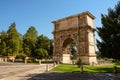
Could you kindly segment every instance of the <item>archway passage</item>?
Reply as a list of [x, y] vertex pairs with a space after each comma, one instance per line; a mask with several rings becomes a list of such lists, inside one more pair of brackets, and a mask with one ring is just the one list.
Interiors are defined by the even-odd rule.
[[63, 51], [62, 54], [62, 63], [72, 63], [72, 60], [77, 59], [76, 56], [77, 52], [76, 43], [73, 39], [70, 38], [66, 39], [63, 43], [63, 47], [62, 45], [63, 50], [61, 51]]
[[[83, 12], [83, 13], [71, 16], [61, 19], [54, 21], [53, 20], [54, 28], [53, 34], [54, 36], [54, 48], [53, 57], [54, 61], [58, 61], [64, 63], [71, 63], [70, 59], [71, 53], [71, 49], [70, 51], [72, 43], [73, 42], [75, 42], [77, 51], [76, 52], [77, 58], [80, 58], [81, 60], [84, 64], [88, 64], [97, 63], [97, 61], [95, 51], [95, 47], [94, 32], [95, 30], [94, 25], [94, 21], [93, 21], [95, 17], [89, 12]], [[70, 57], [65, 57], [65, 56], [69, 56]], [[67, 55], [68, 54], [70, 55]]]

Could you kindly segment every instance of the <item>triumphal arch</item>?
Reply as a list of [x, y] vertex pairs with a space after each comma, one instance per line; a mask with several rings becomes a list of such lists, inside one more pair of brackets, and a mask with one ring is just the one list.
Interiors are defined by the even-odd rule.
[[94, 34], [95, 30], [94, 25], [94, 21], [95, 17], [89, 12], [85, 12], [78, 14], [74, 15], [64, 18], [51, 22], [54, 24], [54, 31], [52, 32], [54, 36], [54, 47], [53, 58], [55, 61], [59, 61], [63, 63], [71, 63], [70, 55], [71, 51], [70, 46], [74, 40], [75, 44], [76, 42], [76, 51], [77, 49], [76, 54], [77, 58], [80, 58], [83, 63], [86, 64], [97, 63], [95, 51], [95, 45]]

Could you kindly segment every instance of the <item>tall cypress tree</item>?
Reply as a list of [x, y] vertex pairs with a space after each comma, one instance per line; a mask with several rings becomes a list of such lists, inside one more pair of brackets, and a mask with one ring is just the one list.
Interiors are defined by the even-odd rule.
[[8, 55], [14, 55], [18, 54], [22, 47], [22, 38], [21, 40], [20, 35], [16, 28], [16, 24], [14, 23], [12, 23], [9, 28], [7, 32], [7, 40], [6, 45], [7, 43], [6, 47], [7, 45], [7, 51]]
[[114, 9], [109, 8], [108, 10], [108, 14], [107, 15], [103, 14], [101, 16], [102, 27], [97, 28], [98, 35], [100, 36], [101, 40], [97, 40], [97, 46], [100, 52], [103, 57], [111, 58], [120, 60], [120, 2], [118, 2], [117, 5], [115, 5]]

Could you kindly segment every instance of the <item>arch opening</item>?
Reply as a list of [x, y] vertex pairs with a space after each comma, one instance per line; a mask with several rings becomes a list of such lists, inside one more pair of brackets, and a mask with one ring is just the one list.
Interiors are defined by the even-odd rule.
[[76, 42], [71, 38], [66, 38], [68, 39], [64, 40], [62, 48], [63, 48], [62, 51], [63, 51], [62, 54], [62, 63], [72, 63], [72, 60], [76, 60], [77, 55], [76, 57], [77, 51]]

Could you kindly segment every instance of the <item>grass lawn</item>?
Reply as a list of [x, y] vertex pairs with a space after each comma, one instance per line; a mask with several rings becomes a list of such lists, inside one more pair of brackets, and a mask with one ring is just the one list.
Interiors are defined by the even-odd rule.
[[[85, 65], [83, 69], [85, 73], [86, 72], [103, 72], [112, 73], [114, 71], [113, 67], [115, 66], [91, 66]], [[60, 64], [60, 65], [52, 69], [51, 72], [77, 72], [81, 70], [76, 66], [78, 65], [66, 64]], [[120, 65], [117, 65], [118, 71], [119, 73], [120, 71]]]

